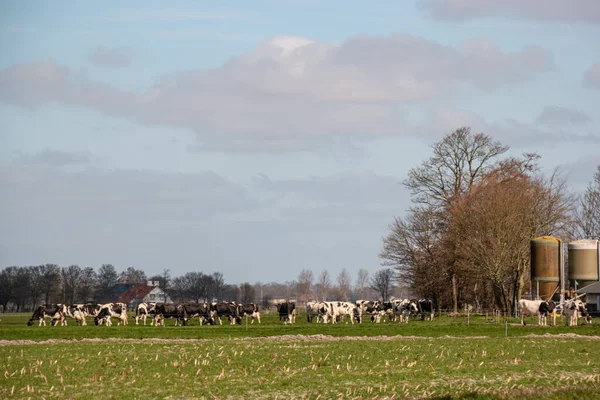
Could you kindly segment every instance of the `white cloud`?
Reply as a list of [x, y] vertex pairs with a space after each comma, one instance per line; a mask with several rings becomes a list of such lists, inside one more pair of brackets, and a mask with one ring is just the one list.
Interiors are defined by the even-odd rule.
[[465, 20], [486, 17], [513, 17], [547, 21], [580, 22], [594, 24], [600, 23], [600, 5], [597, 0], [579, 0], [573, 1], [553, 0], [438, 0], [424, 0], [420, 4], [437, 19], [446, 20]]
[[546, 106], [536, 120], [537, 125], [538, 124], [550, 126], [557, 125], [584, 125], [591, 121], [590, 116], [580, 111], [570, 109], [565, 107], [553, 106]]
[[29, 107], [52, 103], [89, 107], [113, 116], [123, 117], [145, 124], [177, 126], [190, 129], [198, 134], [200, 148], [233, 150], [302, 150], [327, 138], [343, 135], [374, 136], [399, 134], [399, 127], [406, 122], [400, 106], [432, 100], [449, 99], [474, 91], [491, 91], [502, 85], [527, 81], [552, 67], [552, 57], [546, 50], [536, 47], [527, 47], [517, 52], [506, 52], [492, 42], [479, 40], [467, 42], [456, 48], [409, 35], [400, 34], [387, 37], [367, 36], [352, 37], [338, 45], [296, 37], [278, 37], [260, 44], [251, 52], [234, 59], [216, 69], [196, 69], [167, 76], [144, 93], [120, 90], [108, 84], [94, 81], [52, 61], [18, 65], [0, 71], [0, 100]]
[[45, 165], [57, 167], [61, 167], [71, 165], [82, 165], [89, 164], [91, 160], [91, 155], [86, 152], [68, 152], [52, 149], [45, 149], [42, 151], [33, 155], [23, 154], [16, 160], [21, 163], [25, 163], [41, 165]]
[[90, 62], [95, 65], [100, 67], [113, 68], [118, 68], [125, 67], [129, 65], [131, 61], [131, 50], [126, 48], [120, 48], [114, 49], [106, 48], [102, 46], [98, 46], [93, 53], [89, 57]]

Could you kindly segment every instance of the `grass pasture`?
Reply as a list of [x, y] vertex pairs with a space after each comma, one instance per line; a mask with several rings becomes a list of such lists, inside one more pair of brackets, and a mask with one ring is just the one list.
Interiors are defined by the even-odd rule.
[[344, 398], [489, 398], [600, 399], [600, 328], [598, 324], [576, 327], [520, 327], [512, 320], [505, 338], [505, 323], [491, 323], [482, 318], [472, 318], [468, 327], [465, 319], [443, 317], [433, 321], [412, 321], [408, 324], [371, 324], [326, 326], [306, 323], [299, 315], [296, 326], [284, 326], [272, 315], [266, 315], [260, 326], [198, 326], [157, 328], [148, 326], [26, 327], [27, 315], [0, 315], [0, 398], [188, 398], [249, 398], [339, 399]]

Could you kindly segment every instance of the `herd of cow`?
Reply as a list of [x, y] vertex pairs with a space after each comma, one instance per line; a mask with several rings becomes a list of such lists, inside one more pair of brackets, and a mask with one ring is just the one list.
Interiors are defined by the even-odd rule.
[[[435, 318], [431, 300], [420, 300], [399, 299], [388, 302], [359, 300], [354, 303], [337, 301], [332, 302], [314, 301], [306, 303], [307, 322], [330, 323], [335, 324], [339, 322], [362, 323], [366, 316], [371, 322], [380, 323], [386, 316], [391, 322], [407, 323], [412, 315], [426, 321]], [[189, 320], [198, 318], [200, 325], [207, 324], [214, 325], [226, 319], [232, 324], [241, 324], [243, 317], [251, 317], [251, 323], [260, 322], [260, 307], [255, 303], [240, 304], [233, 302], [214, 302], [212, 303], [140, 303], [136, 309], [135, 324], [145, 324], [149, 317], [151, 325], [164, 325], [166, 318], [175, 318], [175, 325], [187, 325]], [[27, 325], [32, 326], [37, 319], [40, 325], [46, 325], [46, 319], [50, 319], [51, 326], [60, 325], [67, 325], [67, 317], [74, 319], [77, 325], [87, 325], [86, 318], [91, 317], [96, 325], [112, 325], [112, 318], [117, 319], [117, 325], [128, 325], [127, 306], [123, 303], [109, 303], [105, 304], [49, 304], [39, 306], [34, 312]], [[548, 316], [554, 312], [557, 306], [553, 301], [529, 300], [521, 299], [519, 303], [521, 314], [521, 323], [525, 325], [524, 317], [528, 315], [538, 315], [538, 325], [546, 325]], [[567, 325], [577, 325], [578, 318], [583, 318], [586, 322], [591, 323], [591, 319], [583, 302], [579, 299], [571, 299], [560, 305], [566, 318]], [[276, 305], [280, 320], [286, 324], [295, 324], [297, 310], [295, 302], [283, 302]]]
[[545, 326], [547, 325], [547, 317], [555, 312], [558, 308], [562, 308], [562, 313], [565, 317], [565, 322], [567, 326], [577, 326], [579, 318], [583, 318], [586, 323], [591, 323], [591, 317], [588, 312], [585, 304], [580, 298], [576, 298], [572, 299], [568, 299], [563, 303], [558, 305], [553, 301], [533, 300], [519, 299], [519, 307], [521, 311], [521, 324], [525, 326], [525, 316], [538, 316], [538, 325]]
[[[335, 324], [347, 317], [351, 323], [362, 322], [364, 316], [369, 316], [371, 321], [380, 322], [382, 317], [389, 316], [390, 321], [408, 322], [409, 315], [420, 315], [421, 319], [433, 319], [432, 303], [428, 300], [413, 301], [406, 299], [387, 302], [359, 300], [355, 303], [345, 302], [310, 302], [305, 306], [308, 322], [312, 321]], [[253, 303], [239, 304], [232, 302], [215, 302], [211, 303], [140, 303], [136, 309], [135, 324], [145, 324], [149, 317], [151, 325], [164, 325], [165, 318], [175, 318], [175, 325], [186, 325], [190, 319], [198, 318], [200, 325], [221, 323], [226, 318], [232, 324], [240, 324], [245, 316], [251, 318], [251, 323], [260, 322], [260, 313], [259, 306]], [[29, 327], [38, 321], [40, 326], [46, 324], [46, 319], [50, 320], [51, 326], [60, 325], [67, 326], [67, 318], [72, 318], [77, 325], [87, 325], [86, 318], [93, 318], [95, 325], [112, 325], [111, 319], [116, 319], [118, 325], [128, 325], [128, 317], [126, 303], [108, 303], [106, 304], [48, 304], [39, 306], [28, 321]], [[295, 323], [297, 310], [295, 302], [283, 302], [275, 305], [280, 319], [284, 324]]]

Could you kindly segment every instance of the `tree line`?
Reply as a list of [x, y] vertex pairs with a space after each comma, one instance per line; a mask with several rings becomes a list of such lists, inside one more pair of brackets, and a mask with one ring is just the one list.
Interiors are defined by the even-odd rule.
[[466, 127], [454, 131], [432, 146], [433, 154], [419, 166], [411, 169], [403, 183], [411, 192], [411, 205], [404, 217], [396, 217], [390, 225], [390, 232], [383, 240], [383, 248], [380, 255], [384, 265], [395, 269], [397, 279], [406, 283], [420, 296], [432, 298], [437, 308], [450, 308], [456, 313], [461, 305], [467, 303], [486, 309], [514, 310], [519, 299], [530, 290], [529, 263], [531, 238], [545, 235], [556, 236], [568, 241], [578, 239], [598, 239], [600, 235], [600, 165], [585, 193], [578, 198], [569, 192], [566, 180], [557, 169], [549, 176], [544, 176], [537, 165], [538, 155], [507, 156], [509, 147], [482, 133], [474, 134]]
[[119, 285], [155, 283], [175, 302], [234, 301], [241, 303], [258, 303], [267, 308], [273, 301], [288, 300], [295, 300], [301, 303], [312, 300], [348, 300], [382, 298], [387, 301], [392, 295], [405, 296], [407, 290], [396, 285], [393, 269], [380, 269], [371, 276], [365, 268], [359, 270], [354, 284], [346, 269], [342, 269], [334, 281], [327, 270], [322, 270], [316, 278], [311, 270], [305, 269], [299, 273], [297, 280], [283, 282], [227, 284], [221, 272], [206, 273], [202, 272], [191, 272], [172, 278], [169, 270], [165, 269], [161, 274], [149, 276], [142, 270], [130, 267], [119, 273], [112, 264], [104, 264], [97, 269], [75, 265], [64, 267], [54, 264], [44, 264], [33, 266], [10, 266], [0, 271], [0, 303], [2, 310], [21, 311], [30, 311], [42, 303], [62, 303], [71, 304], [93, 302], [101, 303], [115, 301], [119, 294], [115, 290]]

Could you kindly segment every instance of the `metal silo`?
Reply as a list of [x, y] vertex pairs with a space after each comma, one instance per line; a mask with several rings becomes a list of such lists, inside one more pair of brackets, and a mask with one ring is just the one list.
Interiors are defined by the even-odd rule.
[[599, 280], [599, 242], [596, 240], [578, 240], [568, 244], [568, 263], [569, 267], [568, 274], [568, 278], [572, 285], [575, 289], [584, 287]]
[[534, 292], [541, 299], [548, 300], [552, 297], [554, 293], [559, 293], [558, 288], [560, 281], [561, 262], [562, 252], [562, 241], [556, 237], [545, 236], [532, 239], [530, 243], [531, 251], [531, 280]]

